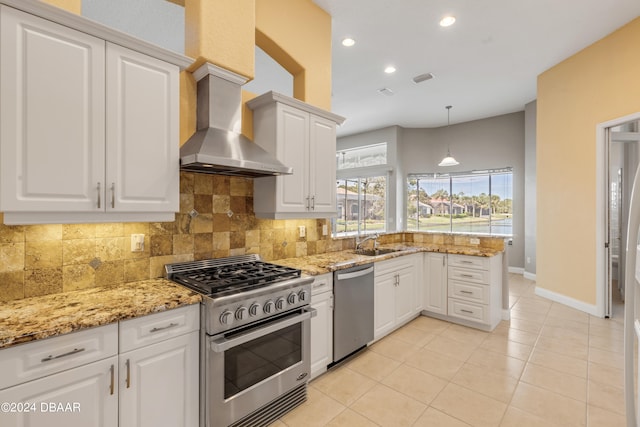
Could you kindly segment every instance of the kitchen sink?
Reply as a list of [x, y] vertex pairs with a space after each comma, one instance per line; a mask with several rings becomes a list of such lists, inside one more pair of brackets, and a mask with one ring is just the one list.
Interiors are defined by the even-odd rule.
[[354, 250], [354, 253], [358, 255], [373, 256], [383, 255], [386, 254], [401, 251], [401, 249], [382, 248], [384, 249], [358, 249]]

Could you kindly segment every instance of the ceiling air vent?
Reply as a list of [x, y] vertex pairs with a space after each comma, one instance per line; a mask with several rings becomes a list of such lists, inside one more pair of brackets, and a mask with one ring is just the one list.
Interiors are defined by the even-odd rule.
[[424, 81], [429, 80], [434, 78], [434, 75], [431, 73], [426, 73], [414, 77], [413, 79], [414, 83], [420, 83]]
[[390, 89], [385, 87], [385, 88], [378, 89], [378, 92], [384, 95], [389, 96], [393, 96], [394, 94], [394, 92]]

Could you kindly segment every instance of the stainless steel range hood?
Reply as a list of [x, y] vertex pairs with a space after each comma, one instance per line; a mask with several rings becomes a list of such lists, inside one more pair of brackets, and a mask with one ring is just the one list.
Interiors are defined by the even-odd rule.
[[181, 170], [195, 172], [247, 177], [260, 177], [287, 174], [292, 174], [294, 170], [278, 161], [275, 157], [241, 134], [241, 85], [248, 81], [244, 77], [206, 62], [193, 73], [197, 82], [197, 131], [183, 145], [180, 150], [180, 158]]

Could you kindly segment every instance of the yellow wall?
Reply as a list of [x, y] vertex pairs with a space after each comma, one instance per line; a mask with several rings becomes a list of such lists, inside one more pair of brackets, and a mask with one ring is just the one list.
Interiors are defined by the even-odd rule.
[[81, 6], [82, 0], [41, 0], [44, 2], [58, 7], [79, 15], [81, 14]]
[[640, 111], [640, 17], [620, 29], [538, 76], [537, 124], [537, 286], [592, 305], [596, 305], [596, 213], [604, 207], [596, 206], [595, 191], [603, 178], [596, 175], [596, 145], [596, 125], [600, 123]]

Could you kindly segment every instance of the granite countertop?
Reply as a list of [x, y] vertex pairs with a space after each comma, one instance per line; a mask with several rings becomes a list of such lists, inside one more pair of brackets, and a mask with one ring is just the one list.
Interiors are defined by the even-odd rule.
[[495, 256], [502, 252], [495, 249], [476, 247], [448, 245], [413, 243], [404, 243], [400, 244], [387, 244], [379, 245], [378, 249], [394, 249], [396, 252], [375, 256], [356, 255], [353, 250], [345, 250], [301, 257], [281, 259], [273, 261], [274, 263], [302, 270], [305, 274], [312, 275], [319, 275], [355, 266], [421, 252], [434, 252], [488, 257]]
[[107, 287], [93, 288], [11, 301], [0, 304], [0, 349], [36, 340], [132, 318], [201, 302], [201, 295], [182, 286], [165, 279], [159, 278]]

